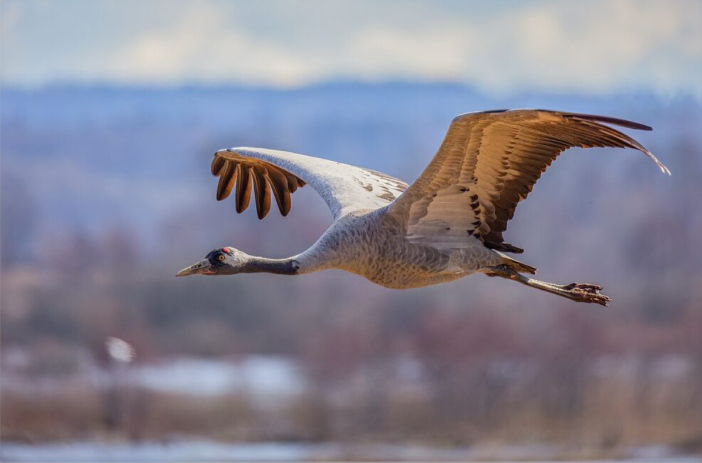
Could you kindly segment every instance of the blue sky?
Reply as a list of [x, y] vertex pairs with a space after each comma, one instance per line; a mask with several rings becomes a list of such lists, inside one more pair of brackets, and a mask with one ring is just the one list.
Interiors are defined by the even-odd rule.
[[290, 87], [337, 79], [378, 81], [389, 80], [448, 81], [465, 83], [491, 93], [504, 94], [523, 91], [544, 91], [601, 94], [626, 90], [650, 92], [664, 96], [691, 94], [702, 100], [702, 2], [695, 0], [488, 1], [276, 1], [244, 2], [211, 0], [187, 1], [79, 0], [65, 1], [33, 0], [2, 0], [2, 48], [0, 76], [4, 84], [31, 86], [59, 83], [96, 83], [168, 86], [188, 84], [242, 84]]

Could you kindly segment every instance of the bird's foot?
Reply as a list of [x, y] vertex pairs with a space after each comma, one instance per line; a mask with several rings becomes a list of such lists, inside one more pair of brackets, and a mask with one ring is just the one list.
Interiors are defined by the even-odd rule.
[[563, 285], [561, 288], [568, 292], [568, 297], [573, 300], [578, 302], [595, 303], [605, 306], [613, 299], [600, 293], [602, 287], [596, 284], [578, 283], [572, 283], [567, 285]]
[[504, 265], [499, 265], [485, 269], [485, 273], [489, 276], [497, 276], [519, 282], [525, 285], [570, 299], [577, 302], [596, 303], [605, 306], [612, 299], [600, 293], [602, 287], [594, 284], [580, 283], [572, 283], [565, 285], [561, 285], [538, 280], [523, 275]]

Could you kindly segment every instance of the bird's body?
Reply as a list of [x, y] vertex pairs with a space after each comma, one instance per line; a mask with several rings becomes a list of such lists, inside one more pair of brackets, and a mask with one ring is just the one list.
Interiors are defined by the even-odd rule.
[[455, 249], [439, 249], [421, 244], [415, 244], [405, 238], [406, 229], [402, 223], [389, 214], [385, 208], [349, 213], [336, 221], [308, 251], [294, 258], [299, 265], [298, 274], [332, 268], [344, 270], [364, 277], [376, 284], [393, 289], [407, 289], [449, 282], [478, 271], [481, 267], [498, 265], [510, 260], [483, 246], [478, 239], [473, 238], [471, 245]]
[[670, 173], [652, 154], [636, 141], [603, 123], [650, 130], [640, 124], [613, 118], [540, 110], [502, 110], [462, 115], [454, 119], [438, 152], [419, 178], [411, 185], [376, 171], [294, 153], [256, 148], [232, 148], [216, 152], [211, 171], [220, 178], [216, 199], [223, 200], [234, 191], [236, 211], [246, 210], [253, 192], [259, 219], [268, 215], [274, 197], [282, 216], [290, 212], [292, 192], [308, 183], [324, 198], [336, 220], [309, 250], [287, 259], [268, 259], [250, 256], [231, 247], [222, 248], [211, 252], [206, 259], [180, 272], [180, 276], [196, 273], [223, 274], [262, 272], [284, 274], [302, 274], [334, 268], [358, 274], [379, 285], [397, 289], [413, 288], [448, 282], [478, 272], [509, 279], [578, 301], [605, 304], [610, 299], [599, 293], [600, 286], [587, 284], [554, 285], [525, 277], [522, 273], [535, 273], [536, 269], [509, 257], [503, 252], [520, 253], [521, 249], [503, 241], [502, 235], [519, 202], [526, 197], [542, 173], [561, 152], [572, 146], [636, 148], [655, 161], [663, 172]]

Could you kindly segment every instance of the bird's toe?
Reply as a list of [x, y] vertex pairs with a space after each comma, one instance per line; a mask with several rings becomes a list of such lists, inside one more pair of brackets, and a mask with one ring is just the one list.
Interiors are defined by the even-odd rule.
[[599, 285], [586, 283], [570, 283], [572, 284], [564, 285], [564, 289], [571, 291], [572, 290], [579, 290], [591, 293], [597, 293], [603, 289], [603, 287]]

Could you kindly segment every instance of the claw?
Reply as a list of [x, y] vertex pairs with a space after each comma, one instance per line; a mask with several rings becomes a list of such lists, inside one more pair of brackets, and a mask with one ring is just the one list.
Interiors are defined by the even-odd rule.
[[571, 290], [578, 289], [590, 292], [594, 291], [595, 292], [600, 292], [603, 288], [602, 286], [594, 284], [582, 283], [572, 283], [564, 286], [563, 285], [563, 289], [567, 290]]
[[596, 284], [578, 283], [570, 283], [572, 284], [564, 285], [562, 288], [570, 293], [571, 299], [579, 302], [596, 303], [605, 306], [613, 299], [600, 293], [602, 287]]
[[599, 293], [581, 292], [577, 290], [574, 290], [573, 293], [575, 295], [574, 300], [581, 302], [594, 303], [599, 304], [603, 306], [607, 306], [612, 299], [605, 295]]

